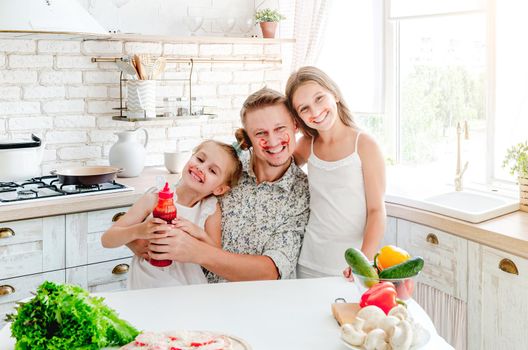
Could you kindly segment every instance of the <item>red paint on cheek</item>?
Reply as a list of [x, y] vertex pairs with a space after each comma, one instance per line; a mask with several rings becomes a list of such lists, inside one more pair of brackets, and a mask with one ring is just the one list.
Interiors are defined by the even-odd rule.
[[261, 148], [266, 150], [267, 149], [271, 148], [270, 147], [267, 140], [263, 138], [259, 138], [259, 139], [258, 143]]
[[285, 146], [289, 145], [290, 141], [290, 136], [287, 132], [284, 136], [282, 141], [281, 142], [281, 146]]

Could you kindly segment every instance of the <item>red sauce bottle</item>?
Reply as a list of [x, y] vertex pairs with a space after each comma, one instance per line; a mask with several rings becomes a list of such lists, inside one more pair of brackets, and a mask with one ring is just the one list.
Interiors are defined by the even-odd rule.
[[[158, 192], [158, 202], [156, 206], [153, 211], [153, 216], [164, 220], [168, 223], [171, 223], [173, 219], [177, 218], [177, 211], [173, 199], [174, 193], [170, 189], [167, 181], [162, 191]], [[165, 267], [171, 265], [172, 261], [170, 260], [162, 260], [150, 259], [151, 265], [158, 267]]]

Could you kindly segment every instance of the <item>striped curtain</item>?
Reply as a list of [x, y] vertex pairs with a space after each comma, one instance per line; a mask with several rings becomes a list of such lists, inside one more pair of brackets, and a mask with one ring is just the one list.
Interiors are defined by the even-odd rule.
[[417, 282], [413, 297], [418, 304], [424, 309], [431, 319], [439, 335], [445, 339], [449, 343], [457, 350], [463, 350], [467, 349], [467, 304], [456, 298], [434, 288]]

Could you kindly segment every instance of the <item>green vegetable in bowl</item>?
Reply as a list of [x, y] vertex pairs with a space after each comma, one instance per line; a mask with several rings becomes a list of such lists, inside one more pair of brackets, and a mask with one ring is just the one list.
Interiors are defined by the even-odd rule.
[[415, 276], [421, 271], [424, 265], [424, 260], [420, 257], [415, 257], [406, 261], [383, 270], [379, 274], [379, 279], [396, 279], [407, 278]]
[[126, 321], [119, 318], [117, 313], [103, 303], [104, 298], [91, 297], [87, 291], [77, 285], [59, 284], [47, 281], [38, 286], [36, 296], [26, 303], [20, 303], [15, 314], [7, 315], [7, 320], [12, 321], [11, 330], [12, 336], [17, 339], [15, 350], [38, 349], [98, 349], [109, 346], [118, 346], [130, 343], [140, 332]]
[[370, 263], [366, 257], [362, 252], [362, 251], [356, 248], [350, 248], [345, 251], [345, 259], [351, 268], [354, 273], [370, 278], [378, 279], [378, 275], [377, 271]]

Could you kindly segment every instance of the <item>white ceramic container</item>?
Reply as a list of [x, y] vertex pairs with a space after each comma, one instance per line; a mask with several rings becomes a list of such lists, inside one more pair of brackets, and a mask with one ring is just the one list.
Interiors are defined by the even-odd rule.
[[[146, 153], [146, 149], [148, 142], [148, 134], [147, 130], [142, 128], [132, 131], [125, 131], [117, 133], [118, 140], [111, 148], [109, 152], [109, 161], [110, 165], [116, 167], [125, 169], [122, 172], [118, 173], [117, 177], [136, 177], [140, 175], [144, 168], [144, 165]], [[143, 143], [139, 143], [137, 136], [139, 130], [143, 131], [145, 136]]]

